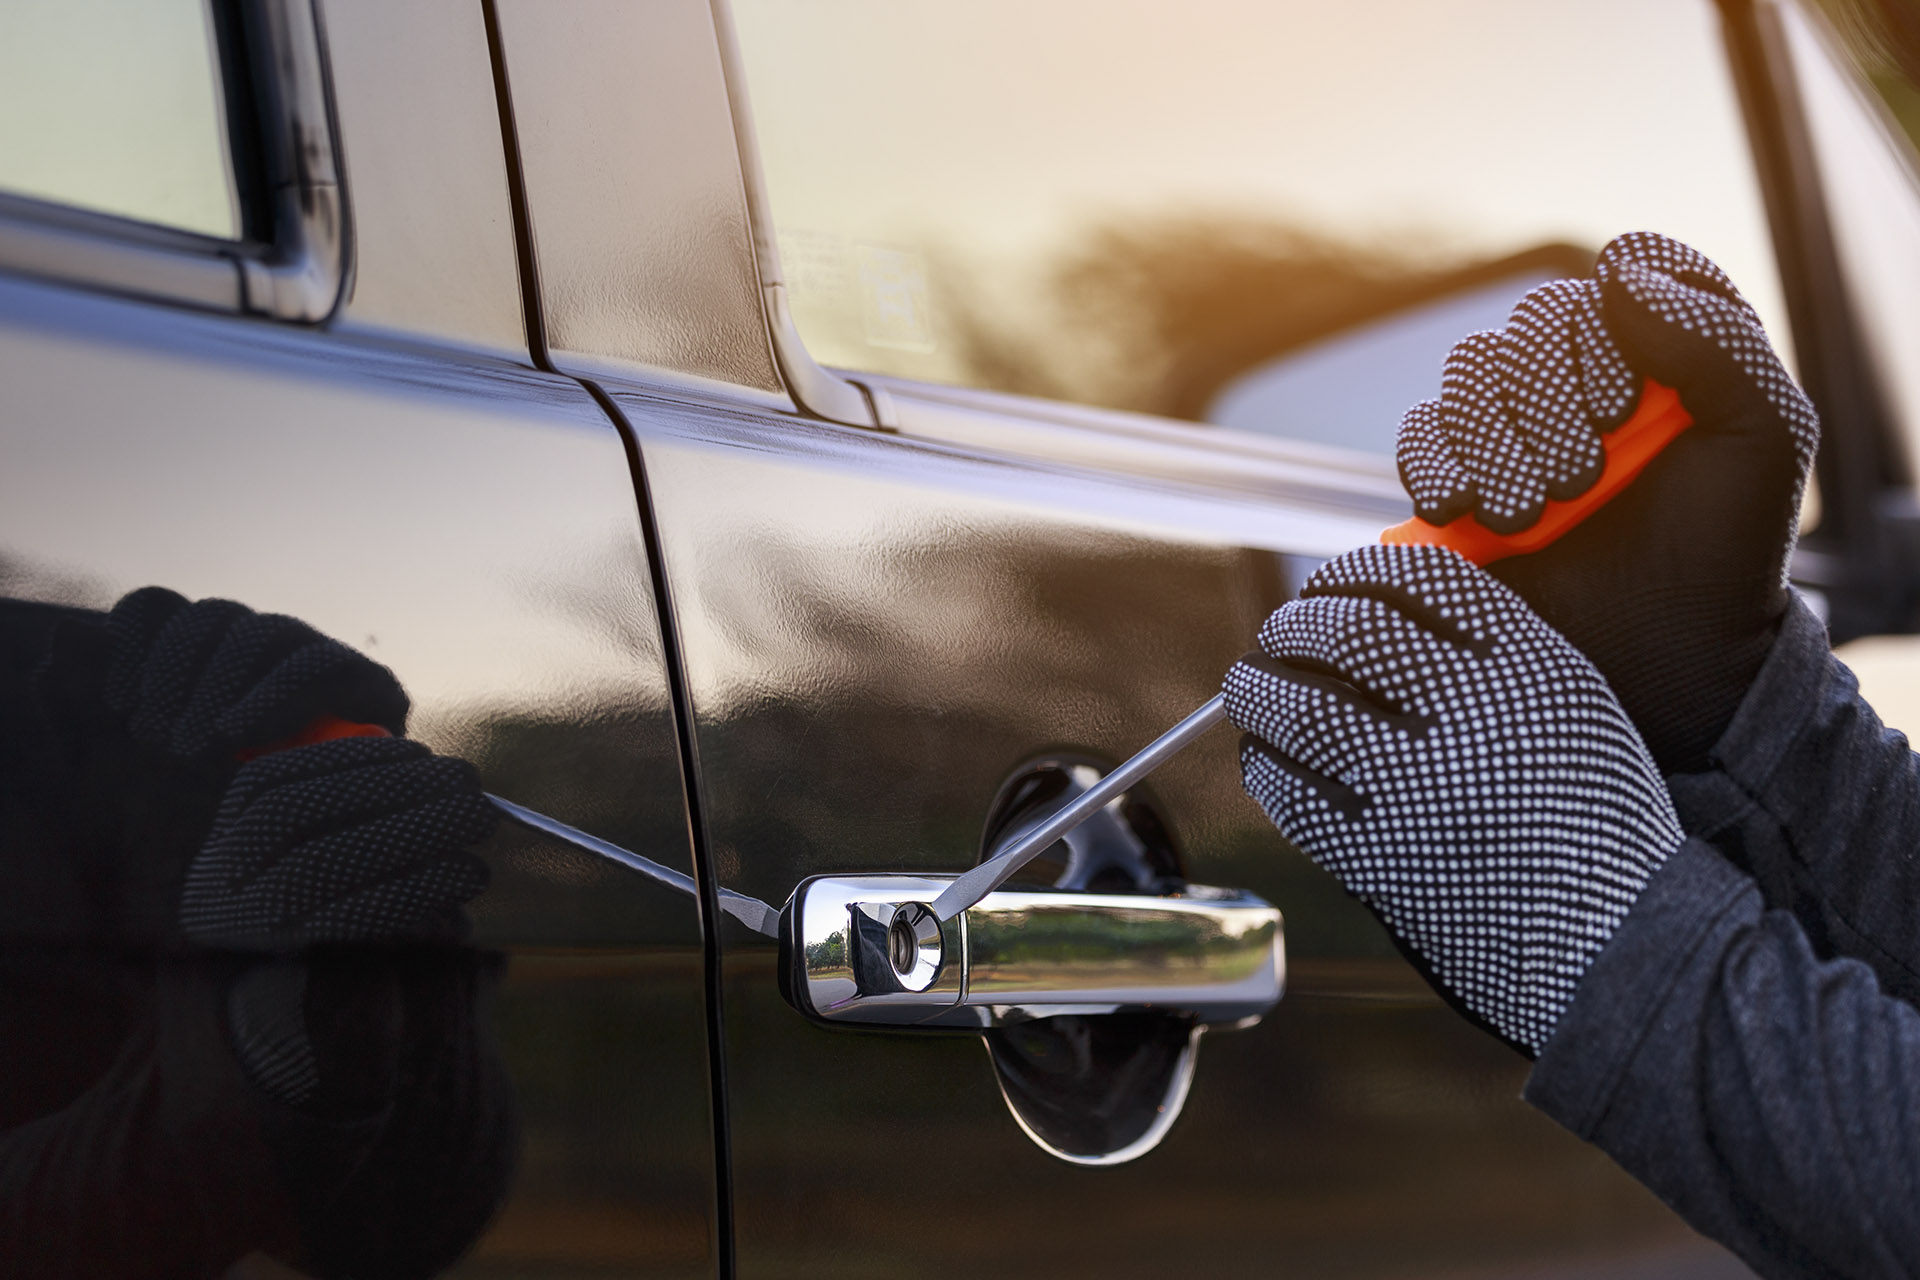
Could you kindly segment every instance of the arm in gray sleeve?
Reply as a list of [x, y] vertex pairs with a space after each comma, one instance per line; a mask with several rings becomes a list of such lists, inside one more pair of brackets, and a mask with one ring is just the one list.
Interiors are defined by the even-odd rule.
[[1765, 1277], [1908, 1276], [1920, 1267], [1920, 1011], [1883, 991], [1871, 968], [1853, 959], [1820, 959], [1793, 913], [1768, 909], [1753, 881], [1704, 843], [1690, 839], [1660, 870], [1587, 973], [1528, 1080], [1525, 1097], [1575, 1133], [1599, 1146], [1698, 1229], [1731, 1247]]
[[1805, 606], [1796, 600], [1753, 686], [1712, 753], [1711, 770], [1667, 779], [1678, 812], [1688, 833], [1706, 840], [1753, 878], [1767, 907], [1788, 911], [1799, 921], [1815, 954], [1856, 958], [1873, 967], [1883, 989], [1920, 1005], [1920, 787], [1920, 763], [1901, 734], [1885, 728], [1860, 696], [1853, 675], [1832, 655], [1825, 629]]

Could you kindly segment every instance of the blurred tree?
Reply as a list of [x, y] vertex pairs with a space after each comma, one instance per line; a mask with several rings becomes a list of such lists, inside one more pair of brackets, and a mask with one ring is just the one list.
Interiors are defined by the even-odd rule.
[[[1214, 213], [1177, 215], [1097, 228], [1049, 266], [1041, 286], [1045, 332], [1036, 335], [978, 296], [952, 289], [941, 301], [971, 385], [1180, 418], [1198, 419], [1230, 380], [1277, 355], [1425, 301], [1529, 270], [1580, 276], [1591, 267], [1593, 252], [1566, 244], [1545, 244], [1511, 256], [1479, 260], [1450, 250], [1443, 237], [1403, 236], [1390, 247], [1344, 240], [1280, 223]], [[947, 280], [970, 280], [970, 272], [940, 272]]]

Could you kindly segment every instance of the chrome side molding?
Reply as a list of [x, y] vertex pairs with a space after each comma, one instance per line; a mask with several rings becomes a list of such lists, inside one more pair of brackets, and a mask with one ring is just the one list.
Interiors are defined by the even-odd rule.
[[995, 891], [943, 923], [929, 906], [954, 876], [869, 875], [813, 877], [797, 888], [783, 923], [789, 997], [802, 1013], [829, 1024], [977, 1031], [1043, 1017], [1146, 1011], [1189, 1016], [1202, 1026], [1249, 1026], [1279, 1001], [1285, 981], [1283, 922], [1279, 910], [1248, 892], [1191, 885], [1174, 897], [1019, 889]]

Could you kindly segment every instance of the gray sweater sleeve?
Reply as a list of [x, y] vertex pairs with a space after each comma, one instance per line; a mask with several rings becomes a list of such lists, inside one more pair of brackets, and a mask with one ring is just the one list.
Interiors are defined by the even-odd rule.
[[1683, 825], [1753, 877], [1767, 907], [1788, 911], [1801, 923], [1816, 954], [1857, 958], [1873, 968], [1884, 989], [1920, 1006], [1920, 762], [1899, 733], [1886, 729], [1859, 695], [1854, 676], [1832, 655], [1824, 626], [1797, 601], [1751, 690], [1714, 751], [1712, 770], [1668, 779]]
[[1657, 874], [1588, 973], [1528, 1079], [1526, 1098], [1577, 1134], [1599, 1145], [1701, 1231], [1723, 1241], [1766, 1276], [1894, 1276], [1920, 1273], [1920, 1011], [1899, 996], [1914, 992], [1920, 916], [1915, 851], [1920, 845], [1920, 775], [1903, 739], [1882, 729], [1826, 646], [1818, 621], [1796, 610], [1716, 755], [1715, 773], [1673, 781], [1691, 837]]

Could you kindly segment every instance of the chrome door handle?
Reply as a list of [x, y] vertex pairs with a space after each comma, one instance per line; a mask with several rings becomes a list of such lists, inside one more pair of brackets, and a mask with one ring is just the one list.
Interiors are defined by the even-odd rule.
[[831, 1024], [977, 1030], [1040, 1017], [1150, 1011], [1190, 1015], [1203, 1025], [1248, 1024], [1274, 1006], [1282, 995], [1285, 973], [1283, 923], [1278, 909], [1246, 892], [1191, 885], [1175, 897], [1040, 890], [996, 890], [943, 923], [930, 904], [956, 877], [896, 875], [819, 876], [800, 884], [783, 919], [784, 987], [800, 1012]]

